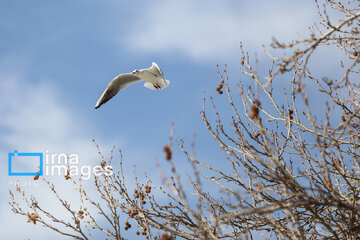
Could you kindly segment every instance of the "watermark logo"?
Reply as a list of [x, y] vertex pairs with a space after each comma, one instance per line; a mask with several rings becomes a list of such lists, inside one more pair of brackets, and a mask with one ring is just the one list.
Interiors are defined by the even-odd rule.
[[11, 176], [38, 176], [36, 175], [42, 176], [43, 174], [43, 153], [33, 153], [35, 152], [29, 153], [19, 152], [16, 150], [13, 152], [8, 153], [8, 175]]
[[37, 153], [33, 152], [29, 153], [19, 152], [16, 150], [13, 152], [8, 153], [8, 176], [63, 176], [67, 175], [74, 176], [78, 176], [85, 180], [91, 179], [91, 176], [98, 176], [102, 175], [109, 176], [113, 175], [113, 170], [112, 166], [104, 164], [99, 165], [95, 166], [85, 165], [79, 165], [79, 158], [78, 154], [74, 153], [69, 154], [63, 153], [49, 153], [49, 151], [45, 151], [44, 153]]

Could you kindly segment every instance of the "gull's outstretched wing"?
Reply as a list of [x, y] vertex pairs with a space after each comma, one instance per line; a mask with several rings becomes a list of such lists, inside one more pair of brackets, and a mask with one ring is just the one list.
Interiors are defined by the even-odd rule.
[[118, 93], [118, 92], [126, 87], [131, 84], [141, 80], [140, 78], [132, 74], [120, 74], [111, 81], [98, 100], [95, 106], [95, 109], [99, 108], [100, 106], [108, 101]]
[[164, 78], [164, 75], [162, 71], [155, 62], [152, 62], [152, 66], [147, 70], [149, 71], [154, 74], [155, 74], [155, 76]]

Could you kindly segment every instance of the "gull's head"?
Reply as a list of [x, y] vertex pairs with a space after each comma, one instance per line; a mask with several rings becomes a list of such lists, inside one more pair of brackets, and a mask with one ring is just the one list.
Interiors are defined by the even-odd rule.
[[131, 72], [133, 73], [131, 74], [133, 74], [137, 76], [140, 74], [140, 70], [135, 70]]

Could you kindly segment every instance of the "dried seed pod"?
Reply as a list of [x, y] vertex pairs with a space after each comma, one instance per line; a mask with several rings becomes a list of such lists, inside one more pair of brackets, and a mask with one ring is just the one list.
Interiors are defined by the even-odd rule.
[[132, 218], [138, 214], [138, 213], [135, 209], [132, 213], [131, 211], [130, 217]]
[[294, 119], [293, 118], [293, 114], [292, 116], [293, 113], [293, 110], [289, 109], [291, 110], [288, 110], [288, 115], [290, 120]]
[[100, 167], [105, 167], [106, 165], [106, 163], [103, 159], [100, 165], [102, 166]]
[[251, 113], [249, 117], [251, 119], [257, 118], [259, 113], [259, 109], [256, 105], [252, 105], [250, 108]]
[[167, 145], [166, 144], [163, 148], [164, 153], [165, 151], [166, 156], [166, 160], [171, 160], [171, 158], [172, 156], [170, 147]]
[[170, 149], [168, 145], [165, 145], [163, 148], [163, 149], [165, 153], [170, 152]]
[[160, 240], [172, 240], [173, 239], [171, 235], [167, 233], [163, 233], [161, 236]]
[[36, 214], [36, 213], [32, 213], [28, 216], [32, 219], [35, 219], [40, 217]]
[[223, 93], [221, 90], [224, 85], [224, 83], [219, 83], [217, 89], [216, 87], [216, 91], [220, 94], [224, 94]]
[[255, 105], [259, 107], [260, 105], [261, 107], [261, 103], [260, 100], [256, 99], [255, 98], [254, 103]]
[[65, 176], [65, 178], [66, 180], [70, 179], [70, 170], [67, 170], [67, 172]]
[[32, 214], [28, 214], [27, 217], [28, 217], [27, 220], [28, 224], [30, 221], [33, 222], [35, 225], [37, 220], [36, 219], [40, 217], [35, 213], [30, 213]]

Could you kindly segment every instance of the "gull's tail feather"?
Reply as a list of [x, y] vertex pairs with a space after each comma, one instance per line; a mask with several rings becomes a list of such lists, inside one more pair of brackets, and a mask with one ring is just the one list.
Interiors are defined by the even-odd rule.
[[152, 90], [162, 90], [166, 88], [167, 88], [170, 83], [170, 81], [166, 79], [165, 78], [165, 83], [161, 81], [162, 82], [158, 85], [155, 85], [151, 83], [147, 82], [145, 82], [144, 87], [145, 87]]

